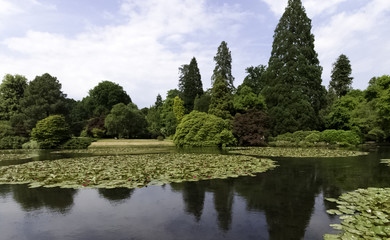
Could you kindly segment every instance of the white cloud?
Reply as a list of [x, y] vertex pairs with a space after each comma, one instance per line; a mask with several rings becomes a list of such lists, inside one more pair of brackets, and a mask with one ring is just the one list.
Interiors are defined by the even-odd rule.
[[358, 10], [339, 13], [331, 17], [329, 23], [325, 23], [321, 26], [315, 28], [314, 33], [316, 37], [316, 48], [318, 51], [321, 62], [324, 67], [323, 77], [328, 83], [332, 64], [341, 53], [345, 54], [350, 58], [354, 77], [354, 86], [358, 88], [365, 88], [370, 78], [377, 75], [386, 74], [386, 70], [390, 64], [388, 56], [389, 44], [387, 40], [390, 35], [390, 31], [388, 27], [390, 23], [388, 16], [390, 9], [390, 2], [386, 0], [375, 0], [368, 2], [365, 6]]
[[[87, 95], [88, 90], [94, 87], [102, 80], [108, 80], [121, 84], [130, 95], [135, 103], [143, 107], [153, 103], [158, 92], [165, 96], [166, 91], [177, 86], [178, 78], [178, 67], [183, 64], [188, 63], [193, 56], [197, 57], [202, 72], [212, 73], [213, 56], [216, 52], [218, 45], [213, 46], [205, 45], [198, 41], [193, 41], [191, 37], [201, 38], [203, 34], [217, 34], [219, 31], [223, 32], [227, 29], [220, 26], [231, 21], [236, 22], [246, 14], [238, 12], [235, 6], [226, 5], [221, 8], [209, 8], [204, 0], [176, 0], [164, 1], [155, 0], [145, 1], [125, 0], [121, 6], [121, 13], [127, 19], [123, 25], [99, 27], [91, 27], [85, 32], [72, 37], [65, 37], [64, 35], [30, 30], [22, 37], [5, 38], [2, 42], [3, 47], [12, 54], [0, 55], [0, 73], [24, 74], [30, 79], [47, 72], [57, 77], [62, 84], [64, 93], [70, 93], [70, 97], [79, 99]], [[202, 74], [203, 80], [208, 82], [208, 74]]]

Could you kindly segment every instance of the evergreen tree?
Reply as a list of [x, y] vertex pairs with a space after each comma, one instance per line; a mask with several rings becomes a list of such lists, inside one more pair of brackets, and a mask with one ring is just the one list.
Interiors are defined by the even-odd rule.
[[347, 94], [352, 88], [351, 86], [353, 78], [351, 77], [350, 76], [352, 72], [351, 65], [349, 60], [347, 56], [343, 54], [341, 54], [333, 65], [330, 84], [329, 89], [330, 91], [334, 91], [337, 97], [339, 98]]
[[232, 111], [233, 107], [233, 95], [231, 94], [231, 90], [229, 89], [228, 84], [222, 77], [221, 75], [217, 75], [217, 77], [215, 80], [212, 88], [211, 101], [209, 108], [209, 113], [222, 118], [225, 119], [229, 119], [232, 117], [230, 113]]
[[189, 65], [184, 65], [179, 69], [181, 73], [179, 80], [179, 87], [182, 93], [183, 103], [184, 101], [184, 106], [188, 112], [193, 111], [195, 98], [203, 94], [203, 89], [200, 72], [198, 67], [197, 62], [195, 57], [193, 57]]
[[155, 104], [156, 108], [161, 108], [163, 106], [163, 102], [162, 98], [160, 94], [158, 94], [156, 98]]
[[321, 85], [321, 78], [322, 68], [319, 64], [316, 51], [314, 49], [314, 36], [311, 32], [311, 21], [307, 16], [300, 0], [289, 0], [288, 5], [275, 30], [272, 50], [266, 74], [266, 80], [263, 92], [273, 125], [273, 133], [276, 134], [301, 130], [310, 130], [318, 128], [321, 123], [319, 112], [324, 105], [326, 89]]
[[266, 66], [262, 65], [258, 65], [260, 66], [253, 67], [253, 66], [246, 68], [247, 75], [244, 80], [242, 86], [245, 86], [250, 87], [255, 94], [259, 94], [263, 88], [264, 86], [264, 73], [266, 70]]
[[222, 41], [219, 47], [218, 48], [217, 54], [214, 58], [216, 65], [213, 72], [212, 79], [212, 83], [213, 85], [219, 75], [221, 76], [223, 80], [227, 82], [228, 86], [228, 87], [231, 91], [235, 88], [234, 87], [233, 83], [234, 79], [231, 72], [232, 68], [231, 63], [232, 65], [232, 60], [231, 53], [229, 50], [225, 41]]

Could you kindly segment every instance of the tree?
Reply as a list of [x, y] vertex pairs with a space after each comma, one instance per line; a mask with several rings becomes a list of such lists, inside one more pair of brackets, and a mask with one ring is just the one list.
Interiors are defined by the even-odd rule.
[[236, 94], [234, 95], [233, 102], [234, 108], [236, 112], [243, 113], [248, 110], [251, 109], [265, 110], [266, 109], [265, 100], [263, 96], [259, 94], [254, 93], [252, 89], [252, 88], [243, 84], [243, 85], [238, 86]]
[[174, 98], [173, 111], [174, 113], [178, 123], [180, 123], [184, 116], [185, 112], [184, 104], [182, 100], [177, 96]]
[[244, 146], [263, 146], [266, 144], [265, 141], [268, 134], [269, 121], [267, 116], [263, 111], [253, 109], [243, 114], [237, 114], [233, 121], [233, 133], [237, 136], [239, 141], [239, 145]]
[[314, 36], [311, 32], [311, 21], [307, 16], [300, 0], [289, 0], [288, 5], [275, 30], [272, 50], [265, 78], [266, 79], [263, 91], [273, 126], [273, 134], [278, 134], [288, 132], [294, 132], [298, 130], [310, 130], [318, 128], [321, 123], [319, 112], [324, 105], [326, 89], [321, 85], [321, 78], [322, 68], [319, 64], [316, 52], [314, 48]]
[[203, 94], [203, 89], [202, 85], [200, 72], [198, 67], [197, 62], [195, 57], [193, 57], [189, 65], [183, 65], [180, 69], [179, 88], [182, 94], [181, 94], [187, 113], [193, 111], [195, 98]]
[[236, 141], [231, 131], [231, 125], [229, 120], [224, 120], [216, 116], [210, 114], [194, 111], [184, 117], [181, 122], [178, 126], [173, 140], [176, 145], [180, 147], [187, 146], [200, 147], [204, 147], [215, 146], [222, 147], [230, 145], [234, 145]]
[[130, 103], [126, 106], [123, 102], [118, 104], [114, 105], [110, 112], [105, 119], [105, 127], [109, 135], [114, 136], [121, 138], [137, 138], [141, 136], [145, 127], [145, 117], [137, 107], [134, 103]]
[[[61, 90], [61, 85], [55, 76], [54, 77], [47, 73], [46, 73], [41, 76], [37, 76], [34, 80], [29, 83], [25, 90], [24, 97], [20, 100], [21, 106], [21, 111], [24, 116], [15, 116], [11, 118], [11, 122], [18, 122], [14, 119], [23, 119], [23, 125], [26, 129], [27, 133], [35, 126], [38, 121], [43, 119], [51, 115], [61, 115], [66, 116], [69, 112], [66, 102], [66, 95]], [[21, 125], [18, 127], [22, 127]]]
[[227, 82], [227, 85], [231, 92], [232, 91], [234, 90], [234, 84], [233, 86], [234, 78], [231, 72], [232, 68], [231, 63], [232, 65], [232, 60], [231, 53], [227, 46], [227, 43], [223, 40], [218, 48], [218, 50], [216, 55], [214, 58], [215, 63], [216, 61], [216, 65], [213, 72], [212, 79], [212, 83], [213, 85], [219, 75], [222, 79]]
[[329, 85], [329, 89], [330, 91], [334, 91], [337, 97], [339, 98], [347, 94], [352, 88], [351, 86], [353, 78], [351, 77], [350, 76], [352, 72], [351, 65], [349, 60], [347, 56], [343, 54], [341, 54], [333, 65], [330, 84]]
[[247, 75], [244, 80], [242, 86], [247, 86], [251, 88], [253, 92], [257, 95], [261, 92], [264, 86], [264, 74], [266, 70], [266, 66], [262, 65], [258, 65], [260, 66], [253, 67], [253, 66], [246, 68]]
[[214, 82], [212, 89], [211, 100], [210, 106], [209, 109], [209, 113], [222, 118], [225, 119], [230, 119], [231, 117], [230, 111], [231, 112], [233, 108], [233, 97], [226, 81], [224, 81], [221, 75], [218, 75]]
[[200, 95], [202, 96], [198, 96], [195, 98], [194, 105], [194, 110], [201, 112], [205, 112], [206, 114], [209, 110], [209, 108], [211, 101], [211, 89], [209, 89], [203, 93], [205, 94]]
[[123, 90], [123, 87], [118, 84], [108, 81], [102, 81], [95, 87], [89, 91], [89, 96], [82, 100], [86, 103], [87, 110], [88, 108], [90, 116], [107, 115], [113, 106], [119, 103], [123, 103], [126, 105], [130, 103], [131, 99], [129, 95]]
[[46, 149], [56, 148], [66, 141], [71, 138], [69, 126], [67, 124], [64, 117], [60, 115], [53, 115], [39, 121], [36, 126], [31, 133], [31, 139], [37, 141], [40, 145], [41, 148]]
[[27, 80], [24, 76], [18, 75], [12, 75], [8, 74], [4, 76], [4, 77], [2, 82], [0, 86], [0, 120], [9, 120], [14, 114], [20, 113], [21, 109], [20, 102], [24, 95], [24, 92], [27, 86]]
[[158, 94], [156, 98], [155, 105], [158, 109], [159, 108], [162, 107], [163, 103], [163, 102], [162, 98], [160, 94]]

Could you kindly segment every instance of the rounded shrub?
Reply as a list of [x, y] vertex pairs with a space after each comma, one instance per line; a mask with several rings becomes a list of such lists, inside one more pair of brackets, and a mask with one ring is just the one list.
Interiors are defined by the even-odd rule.
[[214, 146], [223, 147], [237, 144], [235, 139], [231, 130], [231, 125], [229, 120], [225, 120], [212, 114], [208, 114], [203, 112], [194, 111], [184, 117], [181, 122], [178, 126], [173, 140], [176, 145], [180, 147], [186, 146], [199, 147], [209, 147]]
[[71, 138], [70, 133], [70, 129], [63, 116], [59, 115], [52, 115], [42, 120], [38, 121], [35, 128], [31, 131], [31, 140], [34, 140], [38, 142], [41, 148], [46, 149], [56, 148], [66, 141]]
[[61, 147], [61, 148], [66, 149], [84, 149], [88, 148], [91, 143], [95, 141], [95, 139], [86, 137], [82, 137], [78, 138], [73, 138], [65, 142]]

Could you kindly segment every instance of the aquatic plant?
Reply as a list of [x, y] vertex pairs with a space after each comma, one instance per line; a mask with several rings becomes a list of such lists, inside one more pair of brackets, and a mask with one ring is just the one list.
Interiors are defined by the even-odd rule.
[[11, 160], [18, 160], [30, 158], [38, 156], [38, 155], [35, 151], [27, 150], [0, 150], [0, 161]]
[[388, 239], [390, 236], [390, 188], [370, 188], [366, 189], [359, 189], [352, 192], [342, 194], [338, 199], [330, 198], [326, 198], [327, 201], [338, 203], [337, 208], [326, 211], [330, 214], [340, 215], [340, 219], [342, 220], [341, 224], [331, 224], [330, 226], [337, 230], [341, 230], [342, 232], [336, 235], [332, 234], [324, 234], [324, 240], [341, 239]]
[[120, 155], [116, 156], [99, 156], [67, 159], [63, 159], [54, 161], [36, 161], [18, 165], [0, 167], [0, 183], [7, 184], [28, 183], [30, 187], [37, 187], [41, 186], [50, 187], [75, 188], [90, 187], [108, 188], [123, 187], [131, 188], [142, 187], [149, 185], [160, 185], [171, 182], [194, 181], [213, 179], [224, 179], [229, 177], [248, 176], [252, 176], [256, 173], [264, 172], [275, 167], [274, 161], [267, 159], [245, 156], [211, 154], [177, 154]]
[[316, 148], [294, 148], [272, 147], [242, 147], [240, 148], [230, 148], [229, 151], [231, 153], [235, 153], [247, 155], [253, 155], [267, 157], [344, 157], [365, 155], [369, 153], [363, 152], [338, 149]]

